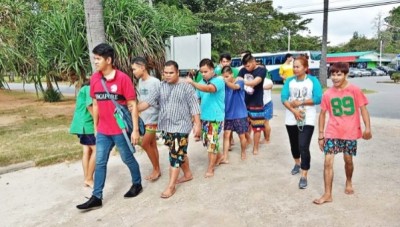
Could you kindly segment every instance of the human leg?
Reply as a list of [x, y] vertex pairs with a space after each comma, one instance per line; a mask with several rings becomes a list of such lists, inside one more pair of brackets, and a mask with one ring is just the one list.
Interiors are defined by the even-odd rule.
[[89, 187], [90, 187], [89, 182], [86, 182], [86, 181], [88, 177], [88, 169], [90, 157], [90, 147], [86, 145], [82, 145], [83, 150], [82, 159], [82, 165], [84, 176], [84, 186]]
[[229, 163], [229, 155], [230, 139], [231, 135], [233, 134], [231, 130], [224, 130], [223, 147], [223, 156], [224, 156], [223, 160], [219, 163], [216, 164], [225, 163]]
[[344, 152], [344, 158], [345, 166], [346, 180], [346, 184], [345, 193], [351, 195], [349, 194], [354, 194], [354, 190], [352, 184], [352, 177], [354, 169], [353, 160], [353, 156], [348, 154], [345, 154]]
[[310, 154], [310, 150], [309, 148], [312, 136], [314, 130], [314, 126], [306, 125], [305, 125], [302, 130], [299, 130], [299, 147], [301, 159], [301, 177], [299, 183], [299, 189], [303, 189], [307, 188], [307, 177], [308, 171], [310, 168], [310, 162], [311, 158]]
[[95, 145], [91, 145], [90, 147], [89, 145], [89, 158], [88, 163], [87, 174], [85, 180], [85, 184], [92, 188], [93, 188], [94, 181], [93, 178], [95, 168], [96, 160], [96, 149]]
[[115, 143], [118, 148], [122, 160], [127, 166], [130, 172], [131, 176], [131, 180], [132, 184], [139, 185], [141, 185], [141, 177], [139, 165], [134, 156], [130, 150], [126, 141], [122, 133], [118, 135], [116, 135], [112, 136], [113, 139]]
[[184, 182], [184, 181], [179, 182], [178, 178], [180, 169], [181, 167], [184, 173], [185, 181], [191, 180], [193, 178], [189, 166], [189, 162], [187, 156], [188, 138], [188, 134], [170, 133], [165, 133], [164, 138], [169, 149], [170, 172], [170, 179], [167, 187], [161, 195], [162, 198], [169, 198], [175, 193], [176, 189], [176, 184]]
[[270, 139], [271, 129], [269, 122], [269, 120], [265, 120], [264, 125], [264, 129], [263, 133], [264, 135], [264, 139], [265, 141], [259, 143], [268, 143], [266, 144], [270, 143]]
[[296, 125], [286, 125], [286, 128], [288, 133], [290, 144], [292, 156], [294, 160], [295, 164], [291, 172], [292, 175], [294, 175], [300, 172], [300, 159], [299, 140], [299, 131]]
[[239, 135], [241, 147], [241, 159], [244, 160], [246, 159], [246, 154], [247, 142], [246, 138], [245, 133], [243, 133]]
[[110, 153], [111, 150], [114, 145], [114, 142], [111, 136], [104, 135], [100, 133], [97, 133], [96, 138], [96, 165], [94, 177], [94, 183], [93, 196], [94, 196], [99, 199], [102, 199], [102, 194], [106, 178], [107, 166], [108, 161]]
[[334, 154], [331, 154], [327, 153], [326, 155], [325, 153], [324, 170], [324, 182], [325, 192], [322, 196], [322, 197], [313, 201], [314, 203], [319, 205], [328, 202], [332, 202], [332, 188], [334, 172], [333, 169], [334, 158]]
[[260, 106], [257, 106], [253, 107], [248, 107], [248, 110], [250, 121], [251, 126], [254, 134], [253, 149], [253, 155], [257, 155], [259, 151], [259, 144], [261, 135], [261, 131], [264, 131], [264, 120], [265, 122], [264, 111], [263, 106], [259, 107]]
[[160, 176], [160, 169], [158, 155], [158, 151], [157, 146], [153, 145], [156, 144], [156, 139], [155, 132], [150, 132], [146, 130], [146, 132], [144, 136], [143, 135], [142, 146], [143, 148], [146, 152], [152, 164], [153, 168], [152, 173], [148, 176], [145, 177], [146, 180], [152, 180], [150, 181], [157, 180]]

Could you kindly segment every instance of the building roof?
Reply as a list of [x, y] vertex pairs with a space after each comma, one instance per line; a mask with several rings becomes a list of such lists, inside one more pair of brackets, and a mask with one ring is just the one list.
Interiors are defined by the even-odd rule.
[[327, 57], [358, 57], [368, 54], [375, 53], [375, 51], [364, 51], [362, 52], [347, 52], [331, 53], [327, 54]]

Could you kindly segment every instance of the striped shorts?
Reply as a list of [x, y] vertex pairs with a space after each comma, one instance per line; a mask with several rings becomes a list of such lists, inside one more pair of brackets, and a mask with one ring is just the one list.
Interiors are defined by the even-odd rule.
[[248, 114], [250, 122], [251, 127], [254, 132], [259, 132], [264, 130], [265, 115], [263, 106], [258, 106], [254, 107], [247, 107]]

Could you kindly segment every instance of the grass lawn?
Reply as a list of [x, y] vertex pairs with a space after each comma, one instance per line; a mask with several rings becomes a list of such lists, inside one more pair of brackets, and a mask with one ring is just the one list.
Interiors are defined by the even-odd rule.
[[61, 102], [57, 103], [45, 103], [37, 98], [35, 94], [0, 90], [0, 166], [5, 166], [12, 164], [30, 160], [35, 161], [36, 165], [46, 165], [69, 160], [75, 160], [81, 158], [81, 147], [78, 140], [75, 135], [69, 134], [69, 125], [71, 121], [75, 102], [74, 98], [67, 98]]

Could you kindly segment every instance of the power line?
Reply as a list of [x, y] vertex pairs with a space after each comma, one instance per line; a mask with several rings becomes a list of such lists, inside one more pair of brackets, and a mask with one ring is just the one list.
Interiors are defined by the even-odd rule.
[[[376, 2], [367, 3], [363, 4], [353, 5], [338, 7], [334, 8], [330, 8], [329, 7], [328, 12], [332, 12], [348, 10], [363, 8], [367, 8], [386, 5], [396, 4], [400, 3], [400, 0], [393, 1], [393, 0], [392, 1]], [[325, 11], [322, 9], [315, 9], [313, 10], [304, 11], [294, 12], [289, 12], [292, 13], [302, 16], [302, 15], [317, 14], [322, 13]]]
[[[312, 6], [321, 5], [321, 3], [310, 3], [308, 4], [303, 4], [295, 5], [291, 5], [287, 7], [283, 8], [282, 6], [281, 10], [286, 10], [298, 8], [305, 8], [309, 6]], [[331, 2], [330, 0], [329, 4], [333, 4], [346, 1], [352, 1], [350, 0], [336, 0], [338, 1], [333, 1]]]

